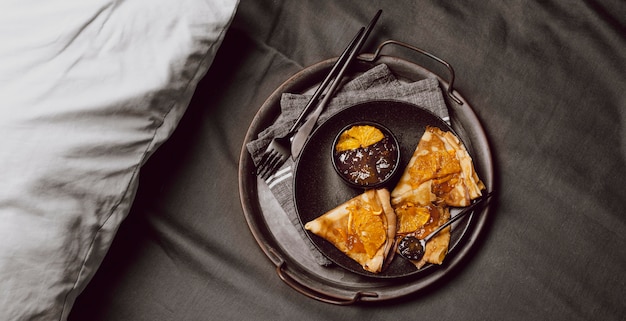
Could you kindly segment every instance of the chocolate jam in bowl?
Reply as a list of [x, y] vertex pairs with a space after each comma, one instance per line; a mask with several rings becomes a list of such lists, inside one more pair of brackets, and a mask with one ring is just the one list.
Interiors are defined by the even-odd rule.
[[400, 157], [399, 144], [389, 129], [380, 124], [372, 122], [358, 122], [345, 127], [339, 132], [335, 138], [332, 149], [332, 159], [335, 170], [344, 181], [351, 186], [358, 188], [375, 188], [380, 187], [389, 181], [394, 175], [397, 169]]

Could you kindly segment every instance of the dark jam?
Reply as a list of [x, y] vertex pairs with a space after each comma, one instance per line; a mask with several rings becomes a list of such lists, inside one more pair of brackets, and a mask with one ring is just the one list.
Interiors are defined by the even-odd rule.
[[364, 186], [370, 186], [375, 185], [389, 178], [392, 174], [397, 162], [398, 155], [394, 141], [386, 135], [382, 140], [366, 147], [361, 147], [334, 153], [336, 166], [341, 175], [349, 181], [356, 184]]

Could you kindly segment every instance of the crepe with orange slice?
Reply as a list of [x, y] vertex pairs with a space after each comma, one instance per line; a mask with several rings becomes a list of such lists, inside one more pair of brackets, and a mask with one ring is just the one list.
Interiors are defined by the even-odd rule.
[[[457, 137], [450, 132], [445, 132], [438, 128], [428, 126], [421, 138], [404, 172], [391, 194], [392, 198], [391, 202], [397, 216], [398, 222], [397, 236], [401, 237], [408, 234], [412, 234], [421, 239], [450, 219], [449, 207], [461, 207], [468, 206], [472, 200], [481, 196], [485, 187], [475, 171], [471, 157]], [[412, 262], [419, 268], [428, 263], [441, 264], [447, 253], [450, 239], [450, 227], [442, 231], [426, 245], [425, 254], [421, 261]]]
[[364, 270], [374, 273], [378, 273], [382, 271], [383, 264], [392, 247], [396, 233], [396, 218], [395, 213], [390, 203], [390, 192], [385, 189], [371, 189], [351, 199], [304, 225], [305, 229], [327, 240], [349, 257], [360, 264]]
[[410, 200], [422, 205], [427, 205], [432, 202], [443, 203], [448, 206], [461, 207], [468, 206], [472, 200], [482, 195], [481, 190], [485, 188], [484, 184], [480, 180], [474, 168], [471, 157], [463, 145], [455, 135], [450, 132], [445, 132], [438, 128], [428, 126], [398, 183], [392, 192], [392, 203], [398, 203], [404, 200]]

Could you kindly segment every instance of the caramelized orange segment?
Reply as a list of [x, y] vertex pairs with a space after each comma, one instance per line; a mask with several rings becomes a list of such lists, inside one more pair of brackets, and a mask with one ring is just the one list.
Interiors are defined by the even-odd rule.
[[425, 153], [417, 157], [414, 165], [409, 170], [411, 177], [413, 180], [413, 184], [418, 185], [425, 181], [446, 176], [452, 174], [461, 172], [461, 168], [460, 163], [456, 157], [454, 151], [438, 150]]
[[342, 135], [339, 141], [336, 146], [336, 150], [338, 151], [342, 151], [355, 149], [360, 147], [360, 142], [358, 139], [351, 137], [345, 137]]
[[375, 215], [362, 213], [356, 216], [353, 222], [356, 232], [358, 233], [357, 236], [363, 245], [369, 258], [372, 258], [380, 247], [385, 243], [386, 237], [384, 224], [380, 215]]
[[372, 259], [378, 250], [386, 241], [386, 229], [382, 215], [378, 215], [382, 212], [382, 207], [378, 204], [365, 204], [358, 202], [353, 206], [348, 207], [349, 212], [348, 225], [348, 239], [353, 247], [358, 243], [362, 245], [368, 257]]
[[338, 151], [342, 151], [359, 148], [360, 147], [366, 147], [380, 141], [385, 137], [381, 130], [375, 127], [367, 125], [357, 125], [359, 126], [354, 126], [347, 130], [342, 133], [335, 148]]
[[426, 207], [417, 206], [411, 203], [406, 203], [396, 209], [396, 213], [398, 218], [398, 222], [397, 233], [401, 234], [406, 233], [410, 233], [414, 232], [418, 229], [425, 225], [429, 220], [431, 216], [430, 214], [430, 210]]

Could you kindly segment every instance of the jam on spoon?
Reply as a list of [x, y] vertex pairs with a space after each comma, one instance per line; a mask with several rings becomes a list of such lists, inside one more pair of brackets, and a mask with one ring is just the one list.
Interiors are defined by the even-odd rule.
[[419, 239], [410, 234], [403, 237], [398, 244], [398, 252], [404, 257], [410, 260], [420, 260], [425, 253], [426, 243], [442, 230], [454, 222], [472, 211], [480, 204], [492, 196], [494, 192], [493, 191], [484, 195], [472, 204], [464, 209], [448, 221], [422, 239]]

